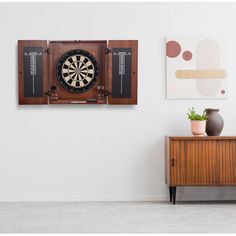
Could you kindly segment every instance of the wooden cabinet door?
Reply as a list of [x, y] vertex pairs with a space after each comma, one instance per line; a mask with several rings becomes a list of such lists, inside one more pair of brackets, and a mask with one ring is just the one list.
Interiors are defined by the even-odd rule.
[[219, 181], [218, 167], [217, 142], [216, 140], [193, 140], [171, 140], [170, 147], [170, 169], [171, 167], [170, 176], [170, 183], [175, 186], [182, 185], [216, 185]]
[[236, 141], [234, 140], [218, 140], [217, 143], [217, 150], [219, 166], [219, 184], [222, 185], [235, 185], [236, 183]]
[[26, 104], [48, 104], [48, 98], [46, 94], [48, 90], [48, 65], [47, 44], [47, 40], [18, 40], [18, 67], [19, 89], [19, 105]]
[[138, 101], [137, 100], [137, 87], [138, 65], [138, 40], [109, 40], [109, 44], [108, 46], [111, 51], [108, 57], [108, 89], [111, 93], [108, 98], [108, 104], [136, 105]]

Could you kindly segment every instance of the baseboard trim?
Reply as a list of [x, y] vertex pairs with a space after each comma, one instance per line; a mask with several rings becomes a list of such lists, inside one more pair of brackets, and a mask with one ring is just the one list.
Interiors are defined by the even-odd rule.
[[[123, 196], [119, 195], [86, 195], [82, 196], [72, 195], [55, 195], [57, 196], [51, 195], [18, 195], [0, 196], [0, 202], [21, 202], [25, 201], [29, 202], [34, 201], [64, 201], [62, 202], [71, 201], [91, 202], [98, 201], [104, 202], [107, 201], [169, 201], [169, 195], [163, 195], [159, 194], [157, 195], [127, 195]], [[184, 194], [178, 195], [177, 193], [176, 201], [215, 201], [227, 200], [231, 201], [232, 200], [236, 200], [236, 194], [193, 194]]]
[[127, 195], [123, 196], [117, 195], [82, 195], [84, 196], [78, 195], [59, 195], [55, 196], [49, 195], [40, 195], [42, 196], [36, 195], [32, 195], [14, 196], [11, 195], [7, 196], [0, 196], [0, 202], [11, 201], [63, 201], [79, 201], [84, 202], [84, 201], [88, 202], [97, 201], [160, 201], [167, 200], [167, 197], [163, 195]]

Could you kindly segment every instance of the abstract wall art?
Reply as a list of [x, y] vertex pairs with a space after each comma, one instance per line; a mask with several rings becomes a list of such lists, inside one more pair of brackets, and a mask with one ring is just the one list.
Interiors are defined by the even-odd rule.
[[167, 94], [167, 98], [172, 99], [210, 99], [214, 98], [219, 99], [226, 99], [228, 94], [227, 87], [227, 70], [226, 66], [227, 62], [226, 57], [226, 53], [227, 53], [225, 40], [221, 38], [189, 37], [168, 37], [166, 43], [166, 54]]

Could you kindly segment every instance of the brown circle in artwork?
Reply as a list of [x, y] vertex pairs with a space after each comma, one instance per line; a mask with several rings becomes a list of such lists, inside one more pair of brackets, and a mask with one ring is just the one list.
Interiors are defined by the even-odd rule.
[[221, 94], [225, 94], [225, 90], [221, 90]]
[[175, 41], [168, 41], [166, 45], [166, 55], [171, 58], [175, 58], [176, 57], [180, 54], [181, 51], [181, 47], [179, 43]]
[[183, 55], [183, 59], [187, 61], [188, 61], [192, 59], [192, 53], [189, 51], [184, 51], [182, 57]]

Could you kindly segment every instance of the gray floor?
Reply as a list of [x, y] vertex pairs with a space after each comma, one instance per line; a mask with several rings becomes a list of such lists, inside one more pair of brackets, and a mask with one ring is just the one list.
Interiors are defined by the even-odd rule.
[[168, 233], [236, 233], [236, 202], [200, 202], [196, 203], [192, 202], [178, 203], [174, 206], [166, 202], [45, 202], [9, 203], [0, 203], [0, 233]]

